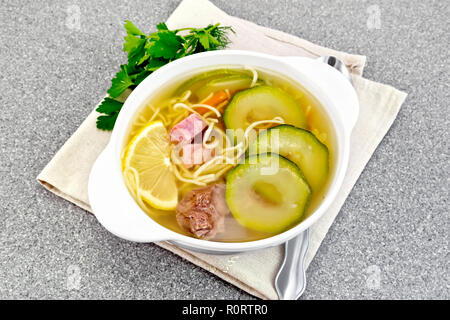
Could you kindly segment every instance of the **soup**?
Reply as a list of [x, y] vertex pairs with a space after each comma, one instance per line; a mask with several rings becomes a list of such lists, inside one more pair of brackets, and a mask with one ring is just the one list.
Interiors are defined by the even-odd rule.
[[237, 65], [227, 65], [204, 69], [185, 75], [150, 98], [136, 113], [131, 122], [124, 144], [122, 155], [122, 165], [123, 177], [129, 191], [141, 208], [155, 221], [167, 228], [184, 235], [212, 241], [233, 242], [253, 241], [273, 236], [295, 226], [311, 214], [323, 200], [334, 172], [335, 132], [327, 115], [320, 103], [301, 85], [292, 80], [264, 69]]

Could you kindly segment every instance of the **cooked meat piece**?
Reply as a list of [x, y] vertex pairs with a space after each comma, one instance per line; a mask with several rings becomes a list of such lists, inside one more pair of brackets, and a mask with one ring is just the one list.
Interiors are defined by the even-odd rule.
[[[192, 114], [178, 123], [170, 130], [170, 141], [176, 144], [178, 154], [182, 163], [186, 168], [190, 168], [196, 164], [201, 164], [211, 159], [213, 155], [213, 150], [211, 149], [204, 148], [202, 142], [202, 137], [201, 133], [205, 129], [207, 125], [203, 119], [196, 114]], [[196, 141], [197, 137], [199, 141]]]
[[186, 168], [190, 168], [196, 164], [200, 164], [204, 163], [208, 161], [212, 158], [214, 154], [214, 150], [205, 148], [202, 144], [187, 144], [182, 147], [182, 151], [181, 162]]
[[175, 143], [179, 143], [181, 145], [190, 144], [196, 135], [200, 134], [207, 125], [197, 114], [192, 114], [186, 118], [178, 123], [171, 129], [170, 134], [170, 141]]
[[198, 238], [203, 239], [209, 239], [215, 236], [217, 232], [222, 232], [224, 228], [224, 218], [229, 212], [229, 210], [225, 200], [225, 185], [221, 184], [215, 184], [213, 185], [192, 190], [178, 203], [176, 210], [176, 217], [179, 225], [183, 228], [190, 232]]

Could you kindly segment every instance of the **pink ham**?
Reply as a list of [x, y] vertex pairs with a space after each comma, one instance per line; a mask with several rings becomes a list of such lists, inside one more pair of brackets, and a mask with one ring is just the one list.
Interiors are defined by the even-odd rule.
[[213, 156], [213, 149], [208, 149], [203, 147], [203, 145], [199, 143], [200, 144], [189, 144], [182, 146], [181, 161], [186, 168], [189, 168], [196, 164], [201, 164], [210, 160]]
[[170, 141], [182, 145], [190, 144], [194, 139], [194, 137], [201, 133], [207, 125], [197, 114], [192, 114], [186, 118], [178, 123], [171, 129], [170, 134]]

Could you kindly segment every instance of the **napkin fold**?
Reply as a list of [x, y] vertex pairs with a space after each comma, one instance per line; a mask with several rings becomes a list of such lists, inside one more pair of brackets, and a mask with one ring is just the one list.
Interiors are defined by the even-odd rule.
[[[250, 22], [230, 16], [206, 0], [183, 0], [167, 21], [169, 28], [202, 27], [207, 24], [219, 22], [223, 25], [232, 26], [236, 33], [231, 36], [231, 49], [249, 50], [284, 56], [304, 56], [314, 58], [325, 55], [334, 55], [344, 62], [351, 73], [360, 103], [360, 114], [351, 138], [351, 152], [349, 166], [342, 186], [335, 200], [327, 212], [310, 229], [310, 244], [305, 263], [309, 265], [344, 202], [374, 151], [392, 124], [407, 94], [392, 87], [361, 78], [366, 59], [364, 56], [350, 54], [319, 46], [298, 37], [279, 31], [259, 26]], [[41, 172], [37, 178], [38, 182], [50, 191], [90, 212], [87, 188], [89, 175], [92, 165], [108, 143], [110, 133], [96, 129], [97, 112], [93, 111]], [[198, 253], [186, 250], [166, 242], [159, 242], [158, 245], [207, 270], [253, 295], [265, 299], [278, 299], [274, 286], [274, 279], [283, 257], [283, 245], [257, 251], [229, 256], [220, 256]]]

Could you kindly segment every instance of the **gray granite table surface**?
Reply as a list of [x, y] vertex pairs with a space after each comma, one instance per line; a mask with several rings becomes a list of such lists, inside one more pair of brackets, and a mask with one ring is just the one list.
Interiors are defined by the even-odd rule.
[[[93, 299], [251, 299], [251, 296], [205, 271], [152, 244], [137, 244], [118, 239], [104, 230], [92, 215], [47, 191], [36, 183], [35, 177], [82, 122], [109, 87], [110, 80], [125, 57], [122, 52], [123, 20], [130, 19], [143, 29], [152, 30], [155, 24], [166, 19], [177, 6], [178, 1], [105, 1], [33, 1], [11, 0], [0, 2], [0, 171], [0, 299], [22, 298]], [[324, 46], [368, 56], [365, 77], [407, 91], [409, 95], [392, 127], [366, 167], [329, 232], [307, 272], [308, 288], [301, 299], [449, 299], [449, 90], [449, 24], [450, 6], [448, 1], [393, 1], [381, 0], [359, 1], [312, 1], [256, 1], [218, 0], [214, 4], [230, 14], [302, 37]], [[79, 27], [70, 20], [70, 15], [78, 10], [81, 16]]]

